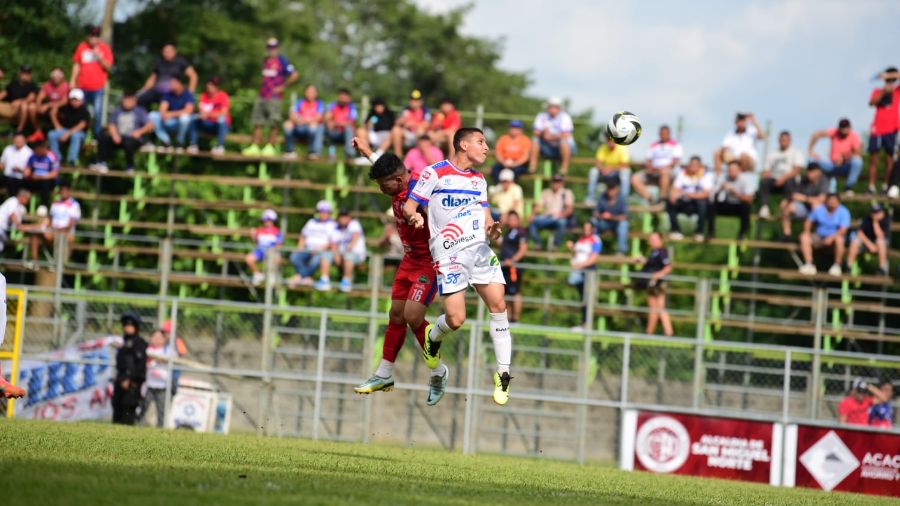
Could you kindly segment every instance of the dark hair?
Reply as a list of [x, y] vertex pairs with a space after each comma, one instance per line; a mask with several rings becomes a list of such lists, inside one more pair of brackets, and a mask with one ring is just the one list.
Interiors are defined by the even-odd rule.
[[448, 104], [454, 105], [454, 101], [447, 97], [443, 97], [439, 102], [439, 105]]
[[727, 164], [728, 166], [735, 165], [742, 167], [741, 163], [739, 160], [735, 159], [730, 161]]
[[838, 128], [849, 128], [851, 127], [851, 123], [849, 119], [845, 118], [841, 118], [838, 123]]
[[169, 79], [178, 81], [178, 82], [183, 84], [184, 82], [183, 78], [180, 76], [176, 75], [172, 75]]
[[452, 144], [455, 151], [460, 151], [461, 148], [460, 143], [472, 135], [476, 133], [484, 134], [482, 130], [478, 128], [470, 127], [464, 127], [457, 130], [454, 135]]
[[608, 191], [613, 189], [620, 188], [620, 183], [618, 179], [611, 179], [606, 182], [606, 190]]
[[381, 97], [376, 97], [372, 100], [371, 104], [373, 107], [378, 105], [382, 105], [384, 106], [386, 105], [385, 100]]
[[659, 128], [661, 129], [659, 130], [665, 129], [671, 131], [671, 129], [669, 125], [667, 124], [662, 124]]
[[779, 133], [779, 137], [782, 136], [791, 136], [791, 135], [790, 131], [786, 130], [784, 130]]
[[691, 157], [689, 161], [691, 162], [696, 161], [702, 164], [702, 158], [698, 155], [695, 155], [691, 156]]
[[375, 180], [396, 174], [399, 170], [407, 170], [401, 159], [392, 153], [385, 153], [375, 161], [370, 170], [368, 175], [371, 180]]
[[132, 90], [128, 89], [128, 90], [123, 91], [122, 97], [124, 98], [131, 97], [136, 97], [136, 93]]
[[48, 148], [49, 146], [47, 140], [41, 140], [34, 144], [34, 149], [41, 148]]
[[810, 161], [807, 167], [807, 171], [814, 170], [821, 170], [821, 165], [816, 161]]
[[67, 179], [61, 179], [59, 182], [58, 186], [60, 189], [65, 188], [71, 189], [73, 187], [72, 186], [71, 182]]
[[28, 188], [22, 187], [17, 191], [16, 196], [22, 195], [25, 194], [30, 194], [31, 192], [32, 191]]
[[339, 88], [337, 91], [338, 94], [345, 94], [349, 95], [351, 94], [348, 88]]
[[883, 386], [887, 384], [891, 384], [892, 386], [892, 382], [889, 378], [885, 377], [880, 377], [877, 383], [879, 387]]
[[514, 210], [510, 210], [507, 212], [507, 216], [516, 215], [514, 216], [519, 217], [519, 214]]
[[826, 200], [832, 198], [837, 198], [840, 202], [840, 196], [838, 193], [834, 192], [829, 192], [826, 196]]

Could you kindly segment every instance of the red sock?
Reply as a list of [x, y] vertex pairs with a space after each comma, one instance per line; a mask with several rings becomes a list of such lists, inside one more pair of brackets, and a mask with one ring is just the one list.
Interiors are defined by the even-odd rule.
[[415, 336], [421, 347], [424, 348], [425, 338], [425, 331], [428, 324], [427, 320], [423, 320], [420, 326], [416, 329], [414, 331]]
[[406, 337], [406, 325], [389, 323], [389, 324], [385, 332], [383, 346], [383, 359], [393, 363], [395, 362], [400, 350], [402, 347]]

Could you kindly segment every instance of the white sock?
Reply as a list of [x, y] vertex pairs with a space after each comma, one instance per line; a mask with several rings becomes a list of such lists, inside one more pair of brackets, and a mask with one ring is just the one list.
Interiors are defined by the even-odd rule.
[[493, 343], [498, 366], [498, 371], [501, 375], [505, 372], [508, 373], [510, 369], [512, 348], [511, 335], [509, 329], [509, 323], [506, 311], [502, 313], [490, 313], [490, 324], [489, 333]]
[[392, 377], [392, 374], [394, 363], [382, 358], [380, 362], [378, 367], [375, 372], [375, 375], [381, 378], [388, 378]]
[[429, 336], [432, 341], [437, 342], [441, 341], [443, 336], [452, 332], [452, 329], [447, 325], [445, 315], [441, 314], [436, 321], [432, 328]]
[[431, 371], [431, 376], [435, 376], [442, 377], [447, 369], [445, 365], [442, 360], [441, 360], [438, 367], [432, 370]]

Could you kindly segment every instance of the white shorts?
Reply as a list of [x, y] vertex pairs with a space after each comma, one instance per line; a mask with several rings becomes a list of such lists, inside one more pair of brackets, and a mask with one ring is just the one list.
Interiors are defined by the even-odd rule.
[[403, 131], [404, 147], [409, 148], [415, 146], [420, 136], [418, 136], [415, 132], [405, 129]]
[[469, 286], [495, 283], [506, 285], [499, 259], [487, 243], [482, 243], [459, 251], [457, 253], [435, 263], [435, 269], [438, 274], [438, 286], [440, 295], [447, 295], [464, 290]]
[[377, 150], [378, 148], [390, 138], [391, 132], [390, 130], [384, 131], [379, 131], [369, 130], [369, 142], [372, 147]]

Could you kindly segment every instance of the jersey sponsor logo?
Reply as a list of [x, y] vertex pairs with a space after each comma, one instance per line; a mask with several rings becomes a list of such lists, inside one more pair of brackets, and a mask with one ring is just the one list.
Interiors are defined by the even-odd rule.
[[446, 226], [440, 233], [443, 238], [447, 240], [454, 240], [460, 237], [464, 233], [462, 228], [460, 226], [451, 223]]
[[458, 219], [471, 216], [472, 215], [472, 211], [470, 210], [464, 210], [466, 211], [462, 211], [456, 215], [457, 220]]
[[429, 276], [423, 275], [418, 278], [418, 282], [421, 283], [429, 283], [430, 281], [428, 277]]
[[489, 261], [489, 264], [492, 266], [497, 266], [501, 263], [496, 255], [492, 255]]
[[448, 194], [440, 201], [444, 208], [452, 208], [464, 206], [474, 201], [475, 199], [468, 197], [458, 197]]

